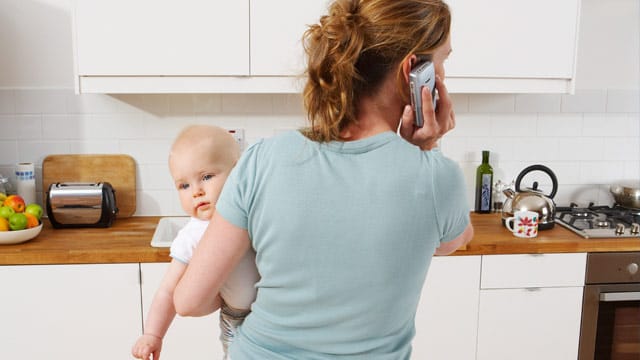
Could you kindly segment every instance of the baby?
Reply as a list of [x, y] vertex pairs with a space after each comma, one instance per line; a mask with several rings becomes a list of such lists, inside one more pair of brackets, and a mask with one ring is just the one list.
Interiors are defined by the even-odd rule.
[[[170, 254], [172, 261], [153, 299], [144, 328], [144, 333], [137, 341], [132, 349], [132, 355], [137, 358], [148, 360], [152, 354], [154, 360], [159, 358], [162, 346], [162, 340], [176, 314], [173, 302], [173, 292], [178, 282], [184, 273], [195, 248], [215, 211], [215, 206], [226, 179], [239, 157], [240, 149], [234, 138], [225, 130], [214, 126], [194, 125], [186, 128], [178, 135], [171, 148], [169, 158], [169, 169], [177, 190], [182, 208], [190, 217], [189, 222], [181, 229], [172, 243]], [[255, 253], [250, 249], [230, 275], [227, 281], [220, 291], [222, 302], [220, 313], [221, 340], [226, 358], [228, 346], [234, 336], [237, 327], [249, 313], [251, 304], [255, 299], [256, 294], [255, 283], [260, 279], [255, 264]]]

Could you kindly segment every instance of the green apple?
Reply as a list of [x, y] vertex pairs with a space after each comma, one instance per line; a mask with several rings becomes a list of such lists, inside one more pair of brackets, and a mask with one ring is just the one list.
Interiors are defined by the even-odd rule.
[[26, 228], [28, 220], [24, 213], [13, 213], [9, 218], [9, 226], [12, 231], [18, 230], [22, 230]]
[[0, 217], [2, 217], [8, 220], [9, 219], [11, 215], [13, 215], [15, 212], [13, 208], [8, 206], [3, 206], [1, 207], [0, 208]]
[[32, 203], [27, 205], [24, 212], [27, 213], [31, 214], [34, 216], [40, 221], [43, 214], [43, 209], [39, 204], [35, 203]]

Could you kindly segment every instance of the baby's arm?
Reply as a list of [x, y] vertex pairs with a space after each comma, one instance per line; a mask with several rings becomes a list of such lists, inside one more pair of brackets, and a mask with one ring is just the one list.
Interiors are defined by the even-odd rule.
[[162, 346], [162, 340], [168, 329], [176, 314], [173, 301], [173, 293], [177, 283], [185, 272], [186, 265], [176, 260], [172, 260], [167, 271], [164, 276], [159, 288], [154, 296], [144, 327], [144, 334], [137, 341], [132, 349], [132, 356], [140, 359], [149, 360], [152, 353], [154, 360], [159, 360]]

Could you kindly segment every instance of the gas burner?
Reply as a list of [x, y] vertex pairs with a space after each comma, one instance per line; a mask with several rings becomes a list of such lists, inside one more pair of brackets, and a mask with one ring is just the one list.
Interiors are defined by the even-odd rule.
[[614, 238], [627, 237], [640, 238], [640, 232], [635, 224], [640, 223], [640, 211], [627, 209], [616, 205], [612, 206], [595, 206], [592, 202], [586, 207], [579, 207], [573, 203], [566, 207], [556, 207], [556, 222], [569, 229], [586, 238]]

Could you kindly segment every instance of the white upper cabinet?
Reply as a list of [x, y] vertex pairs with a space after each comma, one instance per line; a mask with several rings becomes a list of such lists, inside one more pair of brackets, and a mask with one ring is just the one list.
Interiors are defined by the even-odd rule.
[[447, 87], [453, 92], [486, 93], [566, 93], [573, 92], [577, 49], [577, 39], [580, 8], [580, 0], [541, 0], [535, 1], [515, 0], [448, 0], [452, 14], [452, 52], [446, 64], [447, 78]]
[[77, 66], [80, 74], [90, 76], [196, 76], [249, 75], [249, 50], [246, 45], [249, 40], [248, 1], [204, 0], [162, 1], [146, 0], [77, 0], [76, 5], [76, 37], [78, 56]]
[[303, 34], [310, 24], [317, 23], [321, 14], [325, 13], [327, 8], [327, 0], [304, 1], [296, 0], [252, 0], [251, 5], [251, 74], [255, 76], [293, 76], [302, 75], [305, 68], [305, 58], [302, 43]]
[[[331, 0], [242, 0], [234, 1], [212, 0], [155, 1], [149, 0], [75, 0], [73, 29], [75, 60], [76, 88], [79, 93], [296, 93], [301, 91], [304, 66], [304, 56], [301, 40], [307, 25], [317, 22]], [[448, 0], [452, 13], [452, 45], [454, 50], [446, 65], [448, 90], [455, 93], [568, 93], [573, 92], [580, 0], [541, 0], [537, 1], [511, 0]]]

